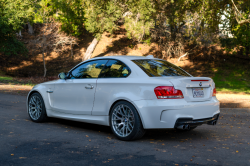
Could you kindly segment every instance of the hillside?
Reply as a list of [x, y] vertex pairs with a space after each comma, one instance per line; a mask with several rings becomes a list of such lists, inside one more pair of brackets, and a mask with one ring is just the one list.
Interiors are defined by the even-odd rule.
[[[121, 26], [120, 30], [115, 32], [114, 34], [104, 33], [101, 39], [93, 52], [92, 57], [96, 57], [114, 55], [134, 55], [145, 56], [151, 54], [156, 57], [165, 59], [183, 68], [194, 76], [203, 76], [212, 77], [216, 83], [217, 89], [218, 91], [228, 93], [245, 93], [250, 94], [250, 60], [246, 58], [232, 56], [219, 47], [215, 45], [208, 48], [197, 48], [191, 51], [189, 55], [181, 59], [181, 61], [173, 57], [162, 57], [162, 52], [160, 52], [157, 44], [155, 43], [147, 44], [137, 43], [130, 40], [125, 35], [126, 31]], [[0, 70], [6, 75], [14, 76], [15, 79], [23, 82], [27, 82], [35, 84], [48, 80], [58, 79], [57, 78], [58, 73], [62, 72], [66, 72], [77, 64], [81, 62], [87, 48], [93, 39], [92, 35], [86, 33], [79, 37], [79, 43], [73, 47], [73, 56], [71, 56], [70, 46], [66, 46], [62, 52], [58, 52], [48, 49], [45, 58], [47, 70], [47, 77], [43, 78], [44, 71], [43, 64], [41, 44], [39, 29], [38, 27], [36, 35], [30, 35], [26, 32], [23, 32], [23, 38], [21, 39], [25, 44], [29, 51], [29, 56], [6, 56], [0, 53]], [[51, 40], [47, 40], [47, 45], [53, 44]], [[45, 33], [49, 36], [49, 31]], [[188, 46], [185, 51], [189, 51]]]

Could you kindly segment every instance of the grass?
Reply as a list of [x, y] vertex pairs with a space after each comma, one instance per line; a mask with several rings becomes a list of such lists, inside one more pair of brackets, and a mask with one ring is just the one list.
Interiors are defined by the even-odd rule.
[[13, 78], [8, 76], [0, 76], [0, 81], [9, 81], [13, 80]]
[[241, 66], [233, 66], [233, 65], [229, 67], [226, 66], [220, 67], [217, 69], [214, 70], [218, 72], [215, 72], [215, 77], [214, 75], [213, 79], [216, 85], [216, 90], [219, 92], [239, 93], [241, 93], [250, 94], [250, 76], [249, 71], [245, 69]]
[[19, 85], [26, 86], [34, 86], [38, 84], [28, 83], [18, 83]]
[[7, 80], [1, 79], [1, 76], [0, 78], [0, 83], [3, 83], [7, 85], [13, 85], [13, 86], [17, 85], [28, 86], [34, 86], [38, 84], [34, 84], [29, 82], [28, 83], [26, 82], [22, 82], [14, 80]]
[[5, 76], [1, 75], [4, 74], [0, 72], [0, 82], [3, 83], [11, 85], [15, 86], [14, 85], [30, 86], [34, 86], [37, 84], [33, 84], [32, 82], [24, 82], [18, 81], [13, 79], [13, 77], [7, 76], [3, 75]]

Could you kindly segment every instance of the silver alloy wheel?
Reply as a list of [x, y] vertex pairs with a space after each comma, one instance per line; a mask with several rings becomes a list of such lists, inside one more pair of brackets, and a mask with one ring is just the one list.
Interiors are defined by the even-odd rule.
[[35, 120], [39, 119], [41, 115], [42, 111], [42, 102], [40, 98], [37, 96], [35, 95], [31, 97], [29, 101], [29, 114], [32, 119]]
[[121, 137], [125, 137], [129, 135], [130, 135], [133, 130], [135, 124], [135, 120], [134, 115], [132, 111], [127, 105], [121, 104], [116, 107], [113, 112], [111, 118], [112, 127], [116, 134], [120, 136]]

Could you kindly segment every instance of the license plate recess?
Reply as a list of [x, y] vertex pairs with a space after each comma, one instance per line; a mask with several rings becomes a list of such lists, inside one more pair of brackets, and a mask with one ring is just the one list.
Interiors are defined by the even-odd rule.
[[204, 89], [202, 88], [192, 88], [193, 96], [193, 98], [204, 98]]

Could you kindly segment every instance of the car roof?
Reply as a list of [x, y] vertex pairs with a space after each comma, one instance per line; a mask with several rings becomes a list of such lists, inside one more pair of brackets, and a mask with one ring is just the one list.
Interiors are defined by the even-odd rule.
[[123, 58], [131, 60], [142, 59], [156, 59], [152, 57], [154, 56], [140, 56], [126, 55], [112, 55], [114, 56], [109, 56], [99, 57], [95, 57], [91, 59], [98, 59], [109, 58], [113, 59], [111, 58], [118, 59], [125, 59]]

